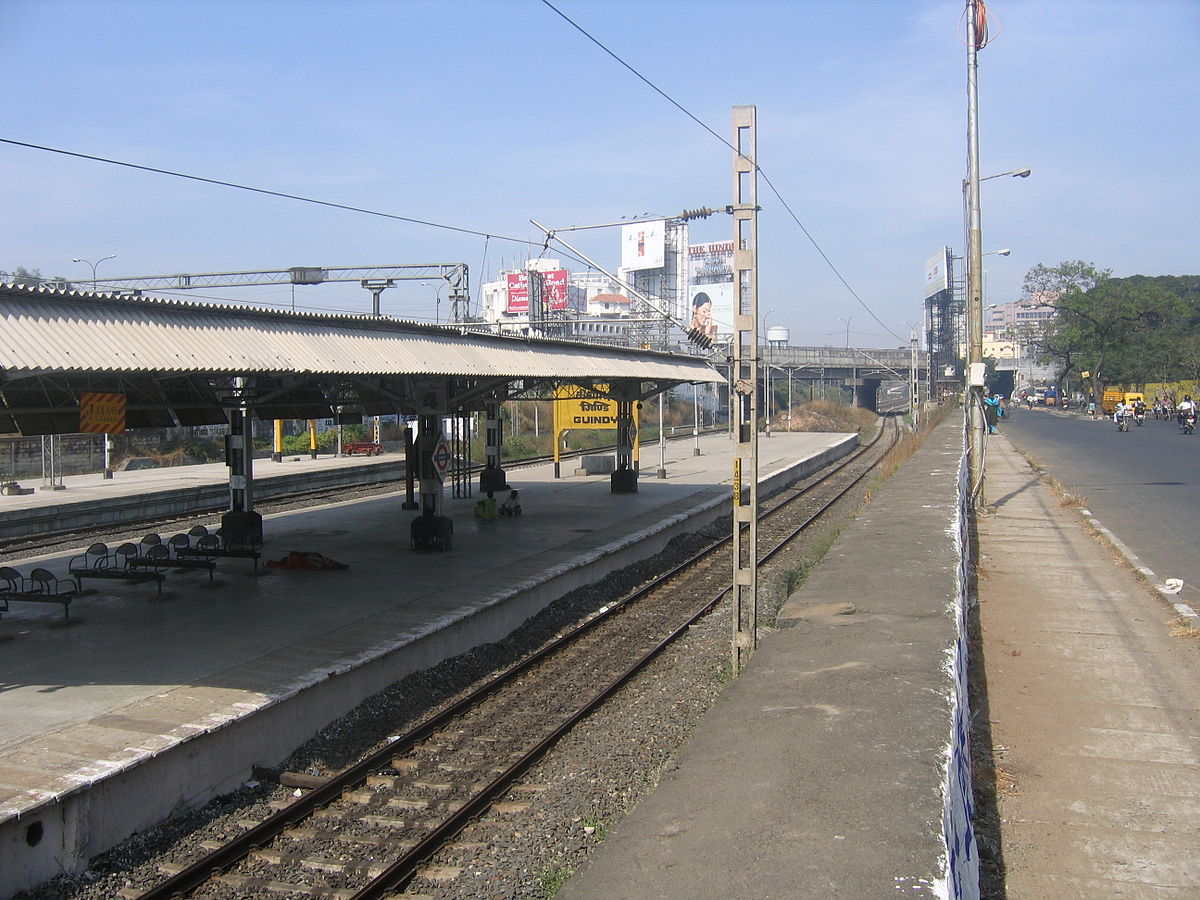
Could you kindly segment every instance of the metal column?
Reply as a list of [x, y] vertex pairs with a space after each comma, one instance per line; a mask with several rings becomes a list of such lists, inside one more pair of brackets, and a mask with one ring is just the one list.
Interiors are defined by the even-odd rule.
[[238, 377], [233, 380], [231, 398], [235, 405], [227, 411], [229, 426], [226, 448], [226, 460], [229, 471], [230, 499], [229, 510], [222, 517], [221, 534], [222, 546], [229, 548], [254, 547], [263, 544], [262, 516], [254, 511], [253, 468], [253, 431], [249, 397], [253, 387], [252, 379]]
[[[756, 106], [738, 106], [733, 108], [733, 216], [735, 308], [732, 356], [732, 378], [736, 399], [734, 409], [737, 419], [736, 446], [734, 463], [733, 554], [733, 608], [732, 671], [737, 676], [742, 670], [757, 644], [757, 540], [758, 472], [757, 392], [759, 363], [757, 257], [757, 153]], [[742, 541], [744, 531], [748, 540]]]
[[485, 468], [480, 474], [480, 490], [484, 492], [504, 490], [508, 487], [505, 474], [501, 466], [502, 424], [499, 402], [486, 402], [485, 407]]

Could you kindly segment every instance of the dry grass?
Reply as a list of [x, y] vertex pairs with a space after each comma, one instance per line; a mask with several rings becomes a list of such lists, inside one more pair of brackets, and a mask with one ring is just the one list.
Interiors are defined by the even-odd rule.
[[1057, 498], [1059, 506], [1065, 508], [1084, 509], [1087, 504], [1087, 498], [1085, 497], [1073, 494], [1067, 491], [1055, 480], [1047, 476], [1048, 482], [1051, 489]]
[[[811, 403], [794, 405], [792, 411], [792, 430], [796, 431], [829, 433], [856, 432], [868, 427], [873, 427], [876, 420], [875, 414], [865, 409], [850, 407], [828, 401], [815, 401]], [[772, 419], [771, 426], [773, 431], [787, 431], [787, 410], [776, 411]]]
[[1191, 640], [1200, 640], [1200, 628], [1196, 627], [1195, 620], [1188, 617], [1179, 617], [1169, 622], [1171, 636]]
[[938, 426], [946, 417], [956, 411], [956, 408], [946, 405], [931, 412], [923, 422], [921, 428], [917, 431], [906, 432], [888, 452], [881, 464], [882, 478], [885, 480], [891, 477], [902, 464], [910, 458], [923, 443], [928, 433]]
[[973, 774], [975, 778], [979, 779], [985, 783], [990, 783], [994, 786], [995, 796], [1000, 797], [1016, 796], [1017, 792], [1017, 780], [1014, 775], [1001, 767], [975, 766]]

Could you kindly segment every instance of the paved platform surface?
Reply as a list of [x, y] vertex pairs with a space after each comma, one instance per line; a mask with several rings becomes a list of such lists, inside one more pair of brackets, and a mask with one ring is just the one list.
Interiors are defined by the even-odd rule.
[[[552, 465], [509, 472], [509, 483], [521, 491], [525, 515], [485, 522], [472, 517], [473, 499], [447, 499], [446, 512], [455, 522], [455, 549], [436, 555], [408, 550], [409, 525], [416, 513], [399, 508], [405, 492], [266, 517], [264, 561], [293, 551], [318, 551], [351, 567], [346, 571], [254, 570], [248, 560], [221, 560], [213, 585], [203, 573], [169, 573], [161, 601], [150, 583], [84, 582], [99, 591], [76, 601], [65, 624], [60, 607], [14, 603], [0, 621], [0, 822], [47, 812], [63, 817], [60, 855], [93, 855], [113, 821], [75, 825], [60, 808], [97, 786], [143, 777], [145, 798], [112, 814], [143, 828], [179, 803], [228, 790], [249, 775], [248, 763], [278, 760], [326, 722], [397, 678], [509, 632], [546, 603], [636, 556], [651, 555], [703, 508], [727, 515], [734, 446], [724, 434], [701, 438], [702, 455], [693, 457], [691, 443], [670, 445], [666, 480], [643, 473], [638, 494], [613, 495], [606, 476], [554, 478]], [[119, 474], [112, 482], [81, 475], [95, 484], [7, 499], [46, 506], [95, 490], [136, 493], [152, 482], [162, 489], [227, 477], [224, 467]], [[779, 433], [760, 443], [760, 478], [854, 442], [848, 435]], [[39, 564], [65, 576], [69, 553], [15, 563], [24, 572]], [[204, 737], [208, 755], [172, 766], [173, 751]], [[30, 853], [16, 834], [11, 845], [0, 839], [0, 857], [12, 864]], [[319, 459], [280, 464], [279, 469], [364, 462]], [[272, 474], [271, 463], [257, 464], [260, 478]], [[291, 700], [309, 698], [300, 711]]]

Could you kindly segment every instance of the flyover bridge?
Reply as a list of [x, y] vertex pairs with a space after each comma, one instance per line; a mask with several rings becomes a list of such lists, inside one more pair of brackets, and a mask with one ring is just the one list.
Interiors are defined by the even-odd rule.
[[875, 410], [880, 386], [887, 382], [910, 382], [915, 375], [918, 382], [928, 382], [928, 354], [918, 350], [915, 357], [910, 349], [881, 349], [850, 347], [809, 346], [780, 346], [769, 345], [762, 348], [762, 366], [774, 375], [775, 371], [790, 379], [814, 384], [838, 380], [854, 392], [856, 405]]

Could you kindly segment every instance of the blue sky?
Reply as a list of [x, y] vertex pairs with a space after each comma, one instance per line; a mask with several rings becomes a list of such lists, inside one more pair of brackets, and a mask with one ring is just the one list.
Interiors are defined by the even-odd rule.
[[[0, 0], [0, 138], [125, 161], [534, 242], [532, 246], [208, 185], [0, 143], [0, 271], [20, 266], [83, 281], [91, 269], [70, 259], [119, 255], [99, 267], [102, 276], [389, 264], [468, 263], [473, 286], [541, 250], [531, 218], [556, 228], [730, 202], [730, 150], [537, 0], [342, 2], [290, 0]], [[963, 252], [961, 182], [966, 172], [966, 54], [959, 31], [964, 2], [800, 0], [642, 0], [553, 0], [554, 5], [726, 140], [734, 104], [757, 105], [761, 168], [855, 294], [849, 291], [765, 184], [760, 184], [760, 306], [769, 324], [790, 326], [793, 344], [844, 343], [890, 347], [920, 318], [924, 261], [945, 244]], [[982, 186], [984, 250], [1012, 248], [1010, 257], [987, 256], [987, 303], [1016, 299], [1028, 269], [1079, 258], [1121, 274], [1199, 274], [1200, 1], [993, 0], [994, 41], [979, 54], [981, 175], [1032, 166], [1030, 179], [996, 178]], [[370, 295], [353, 284], [296, 289], [300, 309], [368, 311]], [[419, 320], [434, 319], [434, 289], [408, 284], [383, 294], [383, 313]], [[619, 264], [619, 233], [608, 229], [568, 238], [608, 268]], [[693, 227], [693, 241], [726, 239], [732, 224], [723, 214]], [[289, 304], [291, 287], [226, 292], [252, 302]]]

